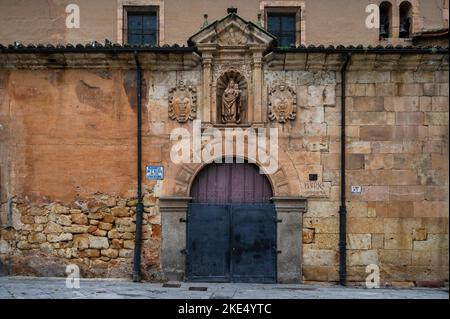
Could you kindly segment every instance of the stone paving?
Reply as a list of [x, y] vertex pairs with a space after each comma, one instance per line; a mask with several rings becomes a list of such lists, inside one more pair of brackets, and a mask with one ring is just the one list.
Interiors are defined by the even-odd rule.
[[[240, 284], [232, 283], [228, 284], [208, 283], [171, 283], [171, 287], [163, 287], [163, 283], [134, 283], [126, 280], [116, 279], [80, 279], [80, 289], [67, 288], [65, 278], [4, 277], [0, 277], [0, 299], [111, 299], [235, 299], [449, 299], [448, 288], [437, 289], [419, 288], [398, 289], [394, 288], [370, 289], [350, 287], [305, 285], [295, 284]], [[191, 290], [193, 286], [195, 290], [207, 286], [207, 291]]]

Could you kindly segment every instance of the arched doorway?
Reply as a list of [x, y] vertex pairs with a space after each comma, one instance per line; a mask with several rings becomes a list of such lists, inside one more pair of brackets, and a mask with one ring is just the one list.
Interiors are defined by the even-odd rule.
[[246, 163], [213, 163], [206, 166], [198, 173], [193, 182], [191, 189], [192, 200], [188, 208], [186, 245], [187, 249], [186, 268], [186, 278], [190, 281], [221, 282], [276, 282], [276, 210], [270, 200], [272, 196], [272, 188], [269, 181], [265, 175], [259, 174], [259, 169], [255, 164]]

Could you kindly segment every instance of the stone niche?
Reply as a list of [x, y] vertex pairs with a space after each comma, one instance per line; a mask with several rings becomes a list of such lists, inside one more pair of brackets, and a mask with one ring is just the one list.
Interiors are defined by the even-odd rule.
[[224, 73], [218, 78], [216, 86], [216, 107], [217, 109], [216, 114], [217, 116], [216, 123], [223, 124], [244, 124], [247, 122], [248, 98], [248, 86], [245, 77], [237, 71], [231, 70]]
[[219, 20], [204, 28], [189, 39], [189, 43], [197, 47], [202, 57], [202, 99], [199, 103], [199, 113], [204, 127], [213, 126], [244, 126], [261, 125], [267, 121], [267, 114], [262, 111], [262, 90], [263, 86], [262, 71], [262, 57], [274, 40], [273, 36], [251, 22], [245, 21], [236, 14], [230, 13], [224, 19]]

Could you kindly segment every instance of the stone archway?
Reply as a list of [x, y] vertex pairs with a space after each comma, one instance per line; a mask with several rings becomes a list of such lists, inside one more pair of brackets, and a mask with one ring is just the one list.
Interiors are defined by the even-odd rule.
[[[282, 283], [300, 283], [302, 279], [302, 215], [306, 210], [306, 199], [302, 198], [291, 193], [292, 186], [285, 172], [286, 167], [280, 165], [278, 170], [273, 174], [267, 175], [273, 190], [272, 200], [275, 205], [277, 220], [277, 245], [278, 249], [277, 264], [277, 282]], [[161, 214], [161, 224], [162, 228], [161, 241], [161, 263], [162, 271], [167, 280], [185, 280], [185, 266], [186, 260], [185, 256], [186, 230], [185, 224], [188, 205], [191, 199], [190, 192], [193, 181], [197, 175], [207, 163], [200, 163], [196, 164], [187, 164], [179, 165], [174, 184], [170, 196], [159, 197], [158, 203]], [[255, 161], [260, 168], [262, 164]], [[224, 156], [233, 156], [231, 153]]]

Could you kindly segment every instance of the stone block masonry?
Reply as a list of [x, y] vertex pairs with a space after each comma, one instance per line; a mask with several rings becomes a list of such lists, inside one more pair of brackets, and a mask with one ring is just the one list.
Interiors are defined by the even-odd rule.
[[[54, 276], [64, 276], [66, 264], [77, 264], [80, 268], [82, 277], [131, 277], [132, 258], [134, 253], [135, 215], [135, 208], [136, 200], [132, 198], [128, 199], [97, 195], [94, 199], [83, 201], [77, 201], [68, 206], [56, 202], [42, 203], [38, 206], [25, 199], [16, 199], [13, 204], [13, 210], [20, 218], [20, 226], [16, 228], [6, 228], [1, 230], [0, 249], [0, 260], [4, 272], [17, 275]], [[145, 197], [145, 208], [142, 231], [143, 259], [142, 263], [144, 280], [160, 280], [159, 262], [160, 230], [160, 219], [158, 210], [154, 203], [154, 196], [148, 193]]]
[[[131, 277], [135, 230], [136, 142], [135, 72], [123, 70], [59, 69], [43, 70], [0, 69], [0, 274], [65, 276], [65, 266], [71, 262], [80, 266], [82, 277]], [[403, 70], [387, 56], [377, 55], [382, 68], [378, 69], [356, 59], [349, 65], [347, 89], [347, 270], [349, 284], [363, 284], [368, 274], [365, 267], [372, 263], [380, 268], [381, 285], [413, 286], [422, 281], [448, 281], [449, 132], [448, 131], [448, 63], [432, 71], [424, 55], [420, 66], [404, 66]], [[168, 117], [168, 93], [180, 80], [197, 90], [197, 118], [214, 127], [216, 95], [211, 93], [206, 99], [204, 89], [215, 90], [217, 80], [230, 64], [248, 78], [248, 109], [253, 109], [255, 84], [260, 84], [258, 111], [249, 112], [247, 126], [279, 129], [279, 169], [269, 180], [273, 180], [274, 196], [303, 196], [308, 202], [300, 228], [285, 227], [286, 232], [298, 232], [302, 271], [291, 276], [305, 282], [337, 282], [339, 280], [340, 118], [340, 78], [338, 68], [330, 64], [341, 56], [331, 54], [322, 61], [318, 55], [297, 53], [280, 63], [276, 55], [273, 61], [263, 62], [262, 76], [251, 82], [253, 67], [227, 62], [226, 66], [214, 66], [214, 60], [182, 67], [191, 69], [182, 71], [180, 66], [164, 70], [154, 65], [143, 70], [143, 165], [162, 165], [165, 169], [165, 181], [143, 181], [145, 211], [143, 219], [142, 274], [147, 281], [163, 280], [165, 270], [171, 271], [171, 266], [184, 267], [184, 262], [162, 268], [163, 247], [173, 244], [178, 261], [185, 243], [185, 224], [178, 221], [185, 218], [184, 206], [169, 207], [161, 216], [157, 200], [163, 197], [187, 198], [195, 175], [201, 165], [177, 165], [170, 160], [170, 134], [173, 128], [192, 129], [192, 122], [180, 123]], [[269, 91], [282, 83], [296, 92], [296, 117], [285, 123], [270, 121], [267, 116]], [[174, 240], [170, 244], [162, 238], [161, 229], [171, 233], [175, 222], [178, 230], [170, 234]], [[175, 57], [159, 56], [165, 67], [176, 62]], [[209, 67], [211, 84], [201, 82]], [[361, 193], [352, 193], [352, 186], [361, 186]]]

